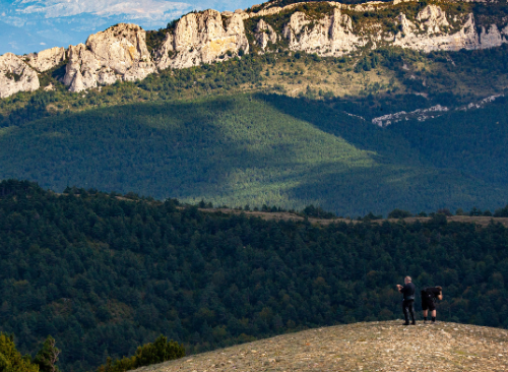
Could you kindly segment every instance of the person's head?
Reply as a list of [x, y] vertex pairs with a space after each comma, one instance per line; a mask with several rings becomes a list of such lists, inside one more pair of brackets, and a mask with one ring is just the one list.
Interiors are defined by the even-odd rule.
[[406, 276], [404, 280], [405, 284], [408, 284], [412, 282], [412, 278], [410, 276]]
[[441, 294], [442, 292], [442, 287], [440, 286], [436, 286], [436, 290], [437, 288]]

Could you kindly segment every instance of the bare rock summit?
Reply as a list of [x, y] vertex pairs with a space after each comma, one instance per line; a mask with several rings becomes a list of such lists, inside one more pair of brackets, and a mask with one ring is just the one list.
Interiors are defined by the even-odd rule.
[[[242, 10], [220, 12], [213, 10], [195, 11], [185, 15], [164, 30], [165, 39], [147, 47], [146, 33], [141, 27], [131, 24], [119, 24], [89, 37], [86, 43], [64, 49], [54, 48], [22, 58], [32, 69], [26, 70], [21, 80], [6, 67], [0, 76], [6, 83], [1, 88], [3, 97], [22, 91], [34, 90], [38, 79], [35, 71], [43, 73], [68, 60], [63, 82], [71, 92], [77, 92], [121, 81], [143, 80], [148, 75], [166, 69], [180, 69], [224, 61], [250, 53], [267, 53], [285, 50], [313, 53], [323, 57], [339, 57], [357, 52], [391, 46], [410, 49], [422, 52], [470, 50], [498, 47], [508, 42], [508, 17], [496, 16], [485, 17], [473, 7], [453, 3], [435, 2], [428, 4], [405, 0], [395, 0], [391, 2], [372, 1], [362, 4], [350, 5], [334, 2], [303, 2], [280, 6], [274, 1], [255, 6], [246, 11]], [[26, 67], [14, 55], [7, 54], [3, 57], [4, 64]]]
[[40, 85], [37, 73], [20, 58], [12, 53], [6, 53], [0, 57], [0, 98], [5, 98], [21, 91], [34, 91], [39, 89]]
[[148, 75], [157, 71], [146, 45], [146, 33], [141, 27], [131, 24], [119, 24], [104, 31], [90, 36], [85, 44], [69, 47], [68, 54], [69, 61], [63, 83], [68, 86], [71, 92], [77, 92], [102, 85], [114, 84], [117, 80], [129, 81], [142, 80]]
[[222, 14], [214, 10], [207, 10], [201, 13], [190, 13], [180, 19], [176, 25], [174, 31], [168, 33], [165, 41], [160, 49], [157, 63], [158, 69], [175, 68], [185, 68], [199, 65], [203, 63], [210, 63], [228, 59], [232, 56], [240, 54], [240, 50], [248, 54], [249, 44], [245, 32], [244, 21], [239, 13]]
[[66, 57], [66, 50], [62, 47], [55, 47], [50, 49], [44, 50], [38, 53], [29, 55], [28, 60], [29, 65], [38, 71], [43, 72], [51, 69], [55, 67], [64, 61]]

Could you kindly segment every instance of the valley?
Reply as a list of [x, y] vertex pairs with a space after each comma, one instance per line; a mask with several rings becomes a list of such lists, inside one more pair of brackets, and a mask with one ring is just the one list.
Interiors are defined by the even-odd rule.
[[[19, 369], [7, 372], [55, 372], [55, 352], [61, 372], [106, 372], [233, 371], [503, 371], [507, 369], [508, 265], [508, 10], [507, 1], [467, 2], [446, 0], [361, 2], [275, 0], [236, 11], [195, 10], [157, 30], [146, 30], [135, 24], [119, 23], [89, 36], [85, 43], [23, 55], [0, 55], [0, 367], [17, 362]], [[408, 274], [419, 289], [441, 284], [445, 297], [438, 305], [438, 324], [404, 328], [399, 324], [401, 295], [394, 287]]]

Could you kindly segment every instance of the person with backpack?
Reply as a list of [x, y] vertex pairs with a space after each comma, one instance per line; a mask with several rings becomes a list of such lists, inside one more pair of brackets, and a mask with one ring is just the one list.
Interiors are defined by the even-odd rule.
[[414, 304], [416, 288], [412, 281], [411, 277], [406, 276], [404, 280], [405, 284], [404, 286], [397, 284], [398, 291], [403, 294], [403, 299], [402, 306], [405, 319], [404, 325], [409, 325], [409, 314], [411, 317], [412, 323], [410, 324], [414, 325], [416, 324], [415, 320], [414, 311]]
[[442, 287], [437, 286], [435, 287], [430, 287], [426, 288], [421, 291], [422, 302], [422, 306], [424, 321], [426, 324], [428, 317], [428, 311], [431, 310], [432, 324], [435, 324], [437, 314], [435, 302], [436, 299], [443, 300]]

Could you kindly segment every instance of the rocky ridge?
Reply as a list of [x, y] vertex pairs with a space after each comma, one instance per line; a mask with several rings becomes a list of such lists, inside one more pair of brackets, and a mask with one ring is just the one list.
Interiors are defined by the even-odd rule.
[[5, 98], [21, 91], [28, 91], [30, 92], [39, 89], [40, 85], [37, 73], [26, 64], [22, 59], [11, 53], [6, 53], [0, 57], [0, 98]]
[[419, 121], [424, 121], [438, 117], [450, 111], [466, 111], [474, 109], [479, 109], [484, 107], [488, 104], [493, 102], [499, 98], [505, 97], [505, 94], [495, 94], [487, 97], [477, 102], [472, 102], [466, 105], [455, 107], [450, 107], [439, 105], [440, 104], [424, 109], [419, 109], [409, 112], [403, 111], [378, 117], [372, 119], [372, 123], [380, 127], [386, 127], [392, 124], [405, 120], [415, 119]]
[[[281, 7], [268, 3], [253, 7], [249, 11], [221, 12], [213, 10], [189, 13], [176, 22], [174, 27], [165, 30], [165, 40], [149, 52], [146, 40], [146, 32], [137, 25], [119, 24], [89, 37], [86, 43], [64, 49], [55, 47], [21, 59], [3, 56], [4, 71], [22, 68], [31, 80], [16, 79], [6, 71], [0, 74], [5, 83], [0, 86], [0, 97], [7, 97], [19, 91], [32, 91], [36, 85], [32, 80], [38, 80], [37, 74], [50, 70], [67, 60], [66, 70], [63, 82], [71, 92], [78, 92], [119, 81], [130, 81], [141, 80], [150, 74], [169, 68], [178, 69], [227, 60], [250, 52], [265, 53], [285, 49], [327, 56], [338, 57], [360, 51], [364, 48], [374, 49], [387, 45], [391, 45], [426, 52], [441, 50], [479, 49], [496, 47], [508, 42], [508, 19], [504, 18], [493, 23], [479, 25], [474, 14], [467, 11], [451, 16], [444, 7], [434, 4], [422, 7], [416, 14], [404, 13], [403, 4], [416, 2], [396, 0], [390, 3], [374, 2], [355, 5], [347, 5], [336, 2], [308, 3], [296, 3]], [[363, 22], [353, 20], [366, 12], [381, 13], [391, 7], [401, 7], [398, 16], [388, 20], [392, 27], [386, 28], [387, 22]], [[329, 10], [317, 15], [307, 11], [317, 4], [323, 4]], [[289, 17], [282, 27], [277, 28], [275, 17]], [[247, 24], [255, 24], [250, 29]]]
[[103, 85], [114, 84], [117, 80], [128, 81], [142, 80], [148, 75], [157, 71], [146, 46], [146, 33], [141, 27], [131, 24], [120, 24], [98, 33], [90, 36], [85, 44], [80, 44], [76, 46], [70, 46], [68, 50], [68, 57], [69, 61], [66, 67], [66, 72], [63, 81], [71, 92], [77, 92]]

